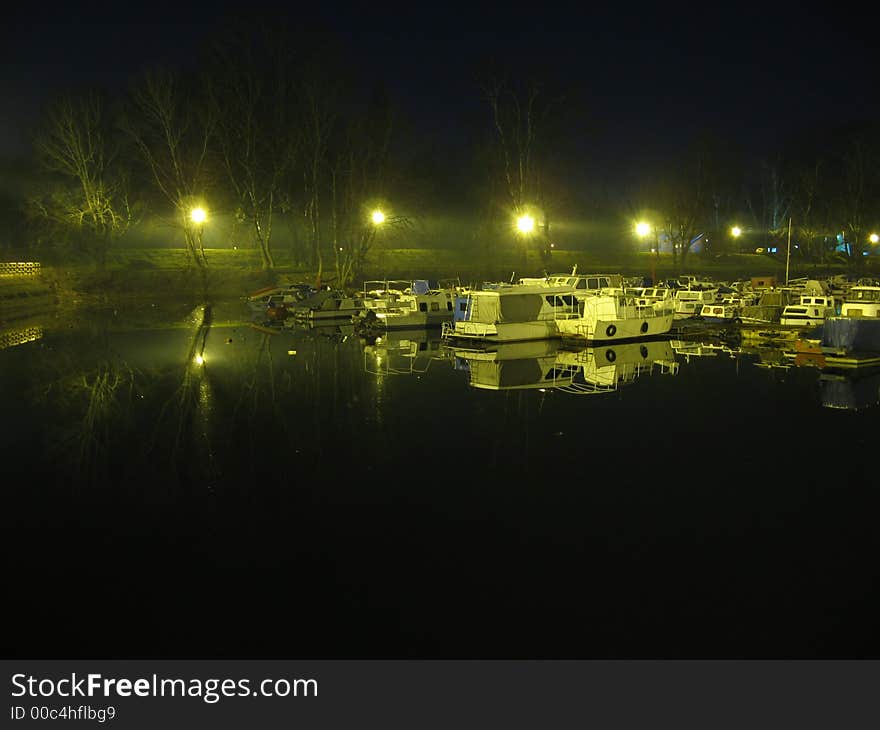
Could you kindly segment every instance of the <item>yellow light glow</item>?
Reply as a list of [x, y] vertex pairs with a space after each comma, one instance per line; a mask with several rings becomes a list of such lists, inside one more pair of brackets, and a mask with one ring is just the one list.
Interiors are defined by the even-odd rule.
[[199, 207], [192, 210], [191, 213], [191, 217], [192, 221], [198, 224], [203, 224], [206, 220], [206, 213], [204, 209]]
[[195, 363], [200, 366], [204, 364], [205, 360], [203, 356], [201, 355], [196, 355], [194, 359]]
[[869, 241], [873, 244], [879, 243], [877, 242], [880, 241], [880, 237], [879, 235], [875, 233], [871, 233], [869, 237]]
[[382, 224], [385, 220], [385, 214], [380, 210], [375, 210], [372, 214], [372, 220], [373, 224], [378, 225]]
[[635, 230], [638, 236], [643, 237], [649, 234], [651, 230], [650, 224], [643, 222], [639, 222], [636, 226]]
[[533, 217], [529, 215], [523, 215], [517, 219], [517, 226], [520, 232], [525, 233], [529, 233], [533, 231], [535, 226], [535, 222]]
[[731, 233], [733, 237], [738, 237], [741, 235], [742, 231], [740, 227], [736, 226], [735, 226], [731, 228]]

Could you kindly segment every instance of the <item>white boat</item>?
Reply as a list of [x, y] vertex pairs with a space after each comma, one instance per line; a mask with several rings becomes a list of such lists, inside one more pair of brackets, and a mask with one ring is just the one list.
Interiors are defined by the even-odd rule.
[[678, 320], [691, 318], [700, 314], [704, 304], [716, 302], [718, 294], [718, 289], [678, 289], [673, 292], [674, 306], [674, 319]]
[[864, 285], [851, 286], [844, 296], [839, 316], [846, 317], [860, 317], [869, 318], [880, 317], [880, 286]]
[[428, 280], [415, 280], [409, 288], [389, 296], [386, 289], [383, 296], [375, 299], [365, 298], [365, 306], [356, 316], [356, 321], [365, 328], [385, 330], [436, 327], [453, 320], [457, 293], [457, 287], [452, 283], [432, 289]]
[[501, 285], [493, 289], [473, 291], [468, 296], [462, 317], [443, 324], [443, 339], [495, 343], [558, 338], [557, 314], [576, 312], [577, 301], [572, 288], [566, 284], [552, 286], [546, 283]]
[[669, 333], [673, 324], [674, 314], [671, 306], [658, 306], [654, 303], [637, 304], [637, 298], [623, 294], [598, 294], [578, 300], [577, 310], [571, 313], [563, 312], [557, 313], [557, 325], [561, 337], [578, 339], [590, 342], [605, 342], [651, 338]]
[[812, 327], [824, 324], [827, 318], [835, 316], [836, 308], [833, 296], [813, 294], [809, 295], [801, 295], [798, 302], [787, 305], [783, 309], [779, 323], [784, 326], [795, 326]]

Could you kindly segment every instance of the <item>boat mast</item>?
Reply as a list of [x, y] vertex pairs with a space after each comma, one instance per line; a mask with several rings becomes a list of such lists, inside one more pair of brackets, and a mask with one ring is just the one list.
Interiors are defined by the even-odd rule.
[[788, 233], [787, 255], [786, 260], [785, 280], [785, 284], [788, 285], [789, 281], [789, 265], [790, 261], [791, 241], [791, 222], [792, 220], [790, 216], [789, 220]]

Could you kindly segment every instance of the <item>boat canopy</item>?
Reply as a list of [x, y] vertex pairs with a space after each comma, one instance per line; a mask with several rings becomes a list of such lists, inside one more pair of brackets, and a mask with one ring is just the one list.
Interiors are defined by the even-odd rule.
[[503, 322], [527, 322], [537, 320], [542, 309], [544, 297], [538, 293], [506, 293], [500, 296], [474, 296], [472, 306], [470, 320], [476, 322], [488, 323]]

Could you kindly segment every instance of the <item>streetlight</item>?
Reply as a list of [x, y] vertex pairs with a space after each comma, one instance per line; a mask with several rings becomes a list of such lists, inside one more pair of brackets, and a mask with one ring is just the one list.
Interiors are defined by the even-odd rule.
[[880, 242], [880, 237], [877, 233], [873, 233], [869, 235], [869, 241], [873, 244], [877, 244], [879, 240]]
[[535, 220], [531, 215], [525, 214], [517, 218], [516, 224], [519, 231], [524, 234], [529, 234], [533, 232], [535, 227]]
[[731, 229], [731, 234], [734, 238], [738, 238], [741, 234], [742, 233], [742, 229], [741, 228], [737, 226], [733, 226]]
[[385, 215], [381, 210], [377, 209], [372, 212], [371, 219], [374, 225], [381, 225], [385, 220]]
[[201, 225], [205, 223], [207, 217], [206, 213], [204, 209], [200, 207], [195, 207], [197, 208], [192, 209], [190, 216], [192, 221], [198, 225]]
[[651, 232], [651, 227], [649, 223], [643, 222], [638, 222], [635, 227], [636, 234], [643, 239]]

